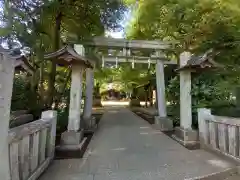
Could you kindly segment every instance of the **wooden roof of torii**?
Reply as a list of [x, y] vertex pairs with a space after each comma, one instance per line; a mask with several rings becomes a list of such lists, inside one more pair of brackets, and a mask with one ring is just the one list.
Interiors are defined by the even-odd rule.
[[62, 65], [82, 64], [87, 67], [93, 68], [93, 66], [90, 60], [83, 56], [78, 54], [71, 45], [67, 45], [62, 48], [54, 52], [50, 53], [44, 55], [44, 59], [56, 59], [57, 63], [57, 64]]

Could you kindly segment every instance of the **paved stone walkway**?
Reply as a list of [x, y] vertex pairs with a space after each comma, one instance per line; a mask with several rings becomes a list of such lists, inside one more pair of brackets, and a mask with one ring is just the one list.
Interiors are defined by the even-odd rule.
[[195, 150], [191, 151], [186, 149], [164, 134], [159, 131], [155, 130], [145, 121], [127, 109], [121, 108], [119, 109], [116, 108], [112, 109], [108, 109], [106, 113], [104, 114], [100, 123], [99, 129], [93, 138], [83, 159], [59, 160], [54, 161], [45, 174], [39, 180], [127, 180], [180, 180], [193, 177], [200, 176], [224, 170], [233, 166], [231, 163], [220, 159], [216, 156], [202, 150]]

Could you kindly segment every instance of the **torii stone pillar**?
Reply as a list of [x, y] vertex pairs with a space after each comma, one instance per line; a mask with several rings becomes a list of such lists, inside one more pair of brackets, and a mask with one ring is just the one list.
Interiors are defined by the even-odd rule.
[[158, 116], [155, 117], [155, 126], [162, 131], [171, 131], [173, 128], [173, 124], [171, 119], [167, 118], [166, 106], [165, 91], [165, 87], [164, 68], [164, 64], [162, 59], [161, 61], [161, 52], [157, 52], [157, 56], [159, 57], [159, 60], [157, 60], [156, 67], [156, 82], [157, 102]]
[[69, 114], [68, 123], [68, 127], [67, 131], [62, 134], [62, 144], [65, 145], [77, 145], [81, 142], [82, 134], [80, 125], [81, 117], [81, 109], [82, 89], [82, 77], [84, 70], [84, 69], [81, 64], [74, 64], [72, 67], [72, 78], [71, 82], [70, 99]]
[[95, 126], [95, 122], [93, 122], [94, 120], [92, 118], [92, 113], [93, 99], [93, 95], [94, 79], [94, 73], [92, 68], [87, 68], [86, 71], [86, 92], [84, 106], [83, 117], [85, 126], [88, 128], [91, 128], [94, 124]]
[[[175, 130], [175, 134], [173, 137], [186, 147], [194, 147], [196, 144], [198, 140], [198, 132], [192, 129], [192, 115], [191, 86], [191, 72], [190, 68], [185, 70], [181, 70], [180, 73], [180, 127], [176, 127]], [[186, 65], [188, 61], [189, 61], [191, 57], [191, 53], [189, 52], [182, 52], [180, 56], [180, 68]]]
[[[68, 120], [68, 127], [67, 131], [62, 134], [61, 143], [64, 145], [79, 145], [81, 141], [82, 137], [82, 128], [84, 127], [80, 127], [81, 122], [81, 112], [82, 92], [82, 85], [83, 73], [85, 69], [85, 66], [81, 64], [75, 63], [77, 64], [72, 64], [71, 86], [70, 95], [69, 117]], [[84, 47], [81, 45], [75, 45], [74, 49], [78, 54], [83, 55], [84, 55]]]
[[82, 78], [84, 70], [84, 69], [82, 66], [82, 65], [77, 64], [72, 66], [72, 79], [71, 83], [70, 100], [69, 118], [68, 125], [68, 131], [73, 131], [78, 132], [76, 131], [80, 130], [80, 122], [81, 118], [80, 117], [81, 113], [81, 109], [82, 91]]
[[[186, 70], [184, 71], [180, 71], [180, 126], [185, 129], [192, 129], [192, 111], [191, 92], [191, 72], [190, 70]], [[191, 58], [191, 53], [189, 52], [183, 52], [180, 56], [180, 67], [182, 67], [186, 65], [188, 60]]]
[[166, 118], [167, 116], [166, 108], [165, 91], [165, 87], [164, 70], [164, 66], [163, 61], [159, 60], [158, 60], [156, 64], [156, 78], [157, 94], [157, 98], [158, 109], [159, 117], [161, 117]]
[[11, 101], [13, 84], [14, 72], [14, 67], [15, 59], [12, 58], [5, 50], [1, 49], [0, 50], [0, 115], [1, 119], [0, 124], [0, 155], [1, 159], [0, 164], [0, 175], [1, 179], [7, 180], [11, 179], [10, 175], [9, 156], [9, 150], [8, 135], [9, 127], [10, 115]]

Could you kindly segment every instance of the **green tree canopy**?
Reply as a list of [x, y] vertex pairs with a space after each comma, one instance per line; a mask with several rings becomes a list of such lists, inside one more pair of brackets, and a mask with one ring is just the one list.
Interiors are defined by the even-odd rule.
[[[180, 1], [176, 0], [150, 0], [146, 1], [138, 1], [137, 7], [133, 13], [133, 17], [127, 29], [127, 36], [131, 39], [155, 39], [172, 41], [176, 41], [178, 45], [175, 51], [176, 57], [179, 57], [179, 53], [185, 50], [190, 51], [195, 54], [202, 53], [211, 48], [218, 53], [218, 54], [215, 60], [225, 65], [227, 70], [225, 73], [228, 77], [232, 76], [232, 80], [236, 83], [236, 80], [239, 80], [239, 65], [240, 47], [239, 43], [240, 37], [240, 18], [239, 14], [240, 10], [240, 2], [235, 0], [214, 0], [210, 1], [206, 0], [184, 0]], [[129, 1], [129, 3], [134, 3], [133, 1]]]
[[100, 0], [31, 0], [23, 0], [19, 1], [11, 0], [7, 0], [1, 3], [2, 7], [1, 15], [0, 42], [11, 49], [20, 48], [25, 53], [29, 55], [29, 61], [34, 65], [37, 70], [33, 76], [31, 83], [32, 91], [38, 93], [45, 104], [49, 107], [60, 97], [58, 94], [62, 94], [64, 88], [68, 87], [68, 81], [70, 78], [70, 69], [60, 67], [56, 68], [56, 64], [53, 62], [45, 61], [43, 58], [43, 53], [55, 51], [71, 40], [77, 41], [82, 39], [104, 34], [105, 30], [121, 28], [118, 22], [121, 19], [126, 7], [121, 1], [115, 0], [108, 0], [104, 1]]

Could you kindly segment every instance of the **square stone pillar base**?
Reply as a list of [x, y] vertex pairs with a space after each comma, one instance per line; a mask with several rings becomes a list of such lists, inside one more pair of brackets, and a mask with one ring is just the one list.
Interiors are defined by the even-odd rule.
[[185, 129], [181, 127], [177, 127], [176, 126], [174, 135], [171, 136], [181, 144], [186, 147], [190, 149], [195, 149], [199, 147], [199, 136], [198, 131], [190, 129]]
[[140, 100], [138, 99], [131, 99], [129, 103], [129, 106], [132, 107], [140, 107], [141, 105], [140, 104]]
[[81, 142], [83, 136], [83, 132], [81, 131], [77, 132], [73, 131], [66, 131], [62, 133], [61, 138], [61, 146], [74, 145], [79, 145]]
[[77, 131], [66, 131], [62, 133], [61, 138], [61, 142], [59, 146], [56, 146], [56, 158], [64, 159], [67, 158], [79, 158], [80, 155], [86, 143], [86, 141], [87, 137], [83, 138], [83, 131], [75, 132]]
[[84, 124], [83, 123], [84, 130], [88, 130], [93, 131], [97, 128], [96, 118], [95, 117], [92, 117], [88, 118], [83, 118]]
[[173, 123], [171, 119], [167, 117], [163, 117], [155, 116], [154, 121], [154, 127], [159, 130], [162, 131], [173, 131]]
[[93, 107], [102, 107], [101, 98], [94, 98], [93, 101]]

